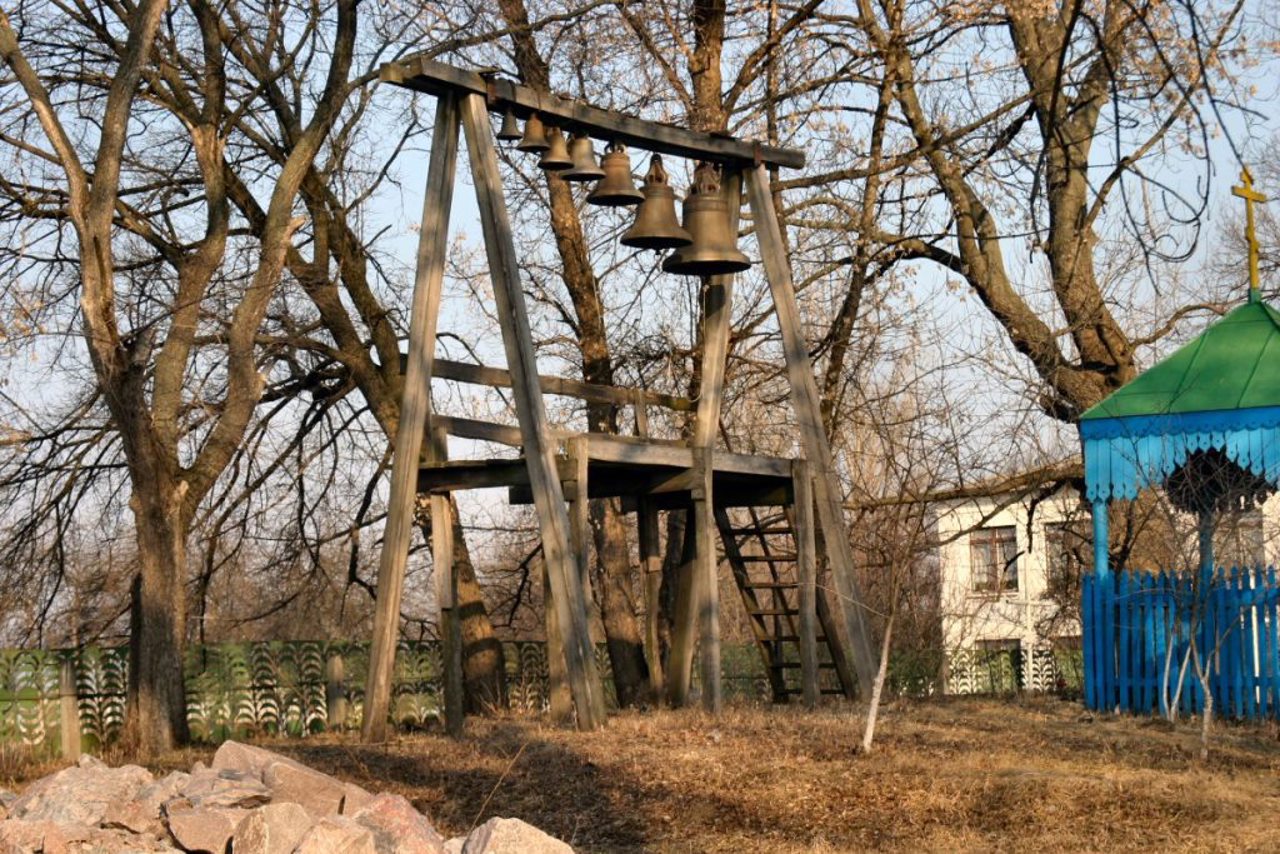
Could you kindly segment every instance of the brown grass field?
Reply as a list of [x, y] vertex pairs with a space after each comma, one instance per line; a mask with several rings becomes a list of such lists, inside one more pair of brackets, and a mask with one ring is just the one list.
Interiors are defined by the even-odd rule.
[[[893, 704], [884, 710], [875, 751], [859, 755], [861, 717], [851, 706], [807, 713], [791, 708], [734, 708], [715, 720], [696, 712], [627, 713], [614, 717], [603, 732], [581, 733], [522, 718], [470, 721], [460, 743], [432, 733], [404, 735], [392, 745], [365, 748], [352, 737], [328, 735], [301, 741], [262, 741], [265, 745], [368, 788], [404, 793], [448, 835], [460, 834], [494, 814], [521, 817], [589, 852], [837, 852], [875, 850], [946, 851], [1101, 851], [1105, 850], [1268, 851], [1280, 848], [1280, 744], [1275, 727], [1216, 726], [1209, 761], [1200, 761], [1197, 724], [1173, 726], [1149, 719], [1092, 717], [1075, 704], [1051, 699], [953, 700]], [[0, 784], [15, 787], [51, 769], [10, 757], [0, 764]], [[185, 767], [211, 751], [195, 749], [168, 757], [161, 767]]]

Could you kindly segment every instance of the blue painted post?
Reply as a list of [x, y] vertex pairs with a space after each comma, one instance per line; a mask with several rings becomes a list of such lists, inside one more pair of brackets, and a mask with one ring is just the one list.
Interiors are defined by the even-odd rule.
[[1269, 618], [1267, 632], [1269, 653], [1268, 658], [1268, 676], [1272, 706], [1271, 714], [1280, 718], [1280, 598], [1277, 594], [1278, 589], [1275, 568], [1267, 567], [1267, 604], [1266, 608]]
[[1094, 599], [1095, 577], [1092, 573], [1084, 575], [1082, 580], [1081, 601], [1082, 645], [1082, 661], [1084, 693], [1086, 708], [1097, 709], [1097, 692], [1095, 683], [1096, 667], [1094, 638], [1097, 632], [1098, 617], [1094, 608]]
[[1157, 592], [1155, 609], [1153, 617], [1155, 621], [1155, 657], [1154, 661], [1156, 676], [1155, 686], [1157, 707], [1162, 715], [1166, 715], [1168, 711], [1165, 695], [1165, 664], [1166, 646], [1170, 641], [1167, 630], [1168, 613], [1167, 602], [1167, 574], [1162, 570], [1157, 578]]
[[1093, 563], [1099, 607], [1095, 613], [1097, 629], [1095, 637], [1096, 645], [1096, 665], [1094, 678], [1099, 688], [1096, 709], [1114, 709], [1115, 699], [1112, 689], [1112, 679], [1114, 671], [1114, 649], [1115, 627], [1113, 610], [1109, 606], [1114, 598], [1114, 589], [1109, 566], [1109, 532], [1108, 507], [1106, 500], [1095, 500], [1091, 505], [1094, 543]]

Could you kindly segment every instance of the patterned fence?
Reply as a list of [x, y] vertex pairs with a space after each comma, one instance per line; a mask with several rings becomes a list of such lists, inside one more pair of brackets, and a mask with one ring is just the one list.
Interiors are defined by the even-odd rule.
[[[212, 645], [190, 648], [186, 659], [188, 718], [194, 739], [212, 742], [261, 734], [303, 737], [329, 728], [331, 714], [345, 727], [358, 728], [362, 716], [368, 645], [348, 642], [261, 642]], [[0, 650], [0, 743], [57, 746], [60, 738], [60, 671], [66, 661], [74, 667], [75, 693], [65, 698], [78, 709], [82, 744], [91, 750], [118, 737], [124, 725], [128, 659], [126, 648], [85, 648], [76, 650]], [[934, 650], [912, 655], [895, 655], [890, 664], [887, 690], [894, 695], [930, 696], [938, 693], [942, 660], [950, 658], [949, 674], [955, 688], [963, 681], [965, 693], [1000, 693], [1018, 680], [992, 679], [991, 672], [1008, 673], [1013, 664], [988, 658], [957, 670], [957, 657]], [[405, 727], [423, 727], [438, 716], [441, 705], [441, 646], [436, 642], [400, 642], [393, 684], [393, 716]], [[548, 708], [546, 652], [543, 642], [506, 642], [504, 647], [509, 705], [514, 711], [539, 714]], [[725, 697], [767, 703], [771, 696], [768, 680], [755, 645], [727, 645], [721, 650]], [[606, 647], [598, 646], [597, 658], [609, 701], [613, 703], [612, 676]], [[342, 663], [342, 679], [334, 679], [330, 667], [339, 656]]]
[[990, 650], [967, 648], [954, 650], [948, 655], [946, 686], [949, 694], [973, 694], [1056, 693], [1079, 696], [1083, 679], [1083, 656], [1079, 649], [1064, 648], [1046, 644], [1027, 651], [1012, 649]]
[[1205, 698], [1191, 653], [1192, 641], [1207, 673], [1216, 715], [1239, 719], [1280, 718], [1280, 596], [1274, 568], [1219, 570], [1198, 583], [1191, 573], [1118, 572], [1101, 579], [1085, 575], [1082, 593], [1086, 704], [1093, 709], [1165, 714], [1174, 702], [1182, 715], [1202, 712]]

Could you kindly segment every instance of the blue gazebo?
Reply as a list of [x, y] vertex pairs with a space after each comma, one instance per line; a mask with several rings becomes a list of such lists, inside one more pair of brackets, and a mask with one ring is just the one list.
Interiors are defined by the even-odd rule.
[[[1280, 313], [1259, 298], [1250, 205], [1251, 286], [1249, 299], [1164, 360], [1086, 411], [1078, 422], [1084, 457], [1086, 496], [1092, 507], [1094, 538], [1094, 574], [1085, 579], [1082, 608], [1086, 703], [1097, 709], [1151, 710], [1162, 707], [1172, 694], [1167, 660], [1182, 657], [1194, 635], [1201, 655], [1214, 654], [1214, 697], [1220, 707], [1243, 714], [1275, 714], [1280, 704], [1280, 633], [1276, 621], [1274, 573], [1259, 567], [1217, 568], [1213, 552], [1213, 525], [1217, 511], [1257, 505], [1280, 485]], [[1113, 572], [1109, 564], [1108, 504], [1113, 500], [1131, 500], [1147, 488], [1162, 488], [1177, 508], [1199, 516], [1199, 572], [1161, 573]], [[1176, 693], [1188, 711], [1197, 711], [1203, 701], [1197, 685]], [[1236, 194], [1258, 202], [1246, 175], [1245, 184]]]

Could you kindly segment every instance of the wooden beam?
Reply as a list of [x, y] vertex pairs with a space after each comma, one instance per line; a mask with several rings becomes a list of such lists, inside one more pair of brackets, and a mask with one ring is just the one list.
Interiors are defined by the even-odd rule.
[[816, 556], [812, 480], [807, 460], [796, 460], [793, 465], [794, 475], [793, 533], [796, 545], [798, 586], [798, 629], [803, 703], [807, 709], [815, 709], [819, 696], [817, 640], [816, 585]]
[[564, 642], [564, 656], [580, 729], [593, 729], [604, 724], [594, 711], [603, 707], [603, 691], [589, 635], [586, 605], [577, 581], [576, 563], [569, 544], [569, 523], [556, 463], [554, 441], [544, 406], [515, 247], [508, 216], [484, 96], [473, 94], [464, 97], [461, 112], [500, 324], [510, 371], [529, 476], [539, 519], [544, 559], [550, 578], [559, 630]]
[[433, 415], [431, 421], [433, 425], [441, 427], [447, 431], [449, 435], [470, 439], [497, 443], [513, 447], [521, 447], [523, 439], [518, 427], [452, 416]]
[[[569, 502], [571, 542], [577, 560], [578, 582], [582, 597], [589, 607], [594, 600], [591, 592], [590, 569], [590, 556], [592, 544], [590, 517], [589, 490], [590, 480], [587, 436], [574, 436], [566, 443], [567, 456], [566, 465], [568, 478], [563, 480]], [[593, 697], [596, 705], [592, 713], [600, 720], [605, 720], [607, 713], [604, 694], [600, 692]], [[593, 642], [591, 648], [594, 654], [595, 646]]]
[[803, 449], [812, 471], [818, 521], [835, 589], [835, 612], [840, 615], [838, 638], [850, 650], [861, 688], [870, 691], [878, 667], [876, 654], [871, 643], [870, 616], [855, 577], [852, 551], [848, 541], [838, 477], [835, 471], [830, 445], [821, 421], [818, 390], [803, 332], [785, 247], [770, 191], [768, 170], [761, 164], [747, 174], [747, 189], [761, 255], [782, 335], [792, 402], [799, 425]]
[[[454, 565], [454, 530], [450, 497], [448, 493], [435, 493], [430, 496], [431, 528], [431, 546], [437, 599], [440, 615], [439, 624], [443, 650], [442, 661], [444, 671], [445, 717], [446, 732], [452, 737], [462, 736], [464, 724], [464, 689], [461, 626], [457, 608], [457, 581]], [[436, 426], [431, 432], [430, 455], [431, 461], [440, 462], [447, 460], [447, 432]]]
[[488, 108], [500, 114], [510, 106], [521, 119], [536, 111], [549, 124], [584, 132], [597, 139], [620, 142], [635, 148], [689, 159], [713, 161], [739, 169], [758, 163], [800, 169], [805, 163], [805, 152], [720, 135], [695, 132], [677, 126], [653, 122], [541, 93], [507, 80], [485, 77], [477, 73], [425, 58], [386, 63], [380, 70], [380, 80], [435, 95], [472, 93], [485, 96]]
[[[648, 390], [598, 384], [549, 375], [538, 375], [538, 382], [543, 393], [576, 398], [591, 403], [641, 406], [646, 403], [675, 411], [692, 412], [696, 406], [688, 398]], [[446, 380], [496, 388], [510, 388], [512, 384], [511, 373], [506, 369], [436, 358], [434, 365], [434, 377]]]
[[385, 742], [406, 563], [409, 551], [423, 434], [430, 407], [430, 386], [456, 165], [459, 117], [456, 99], [448, 97], [438, 99], [423, 210], [410, 319], [409, 353], [393, 456], [391, 486], [377, 588], [375, 617], [365, 695], [362, 737], [365, 742]]

